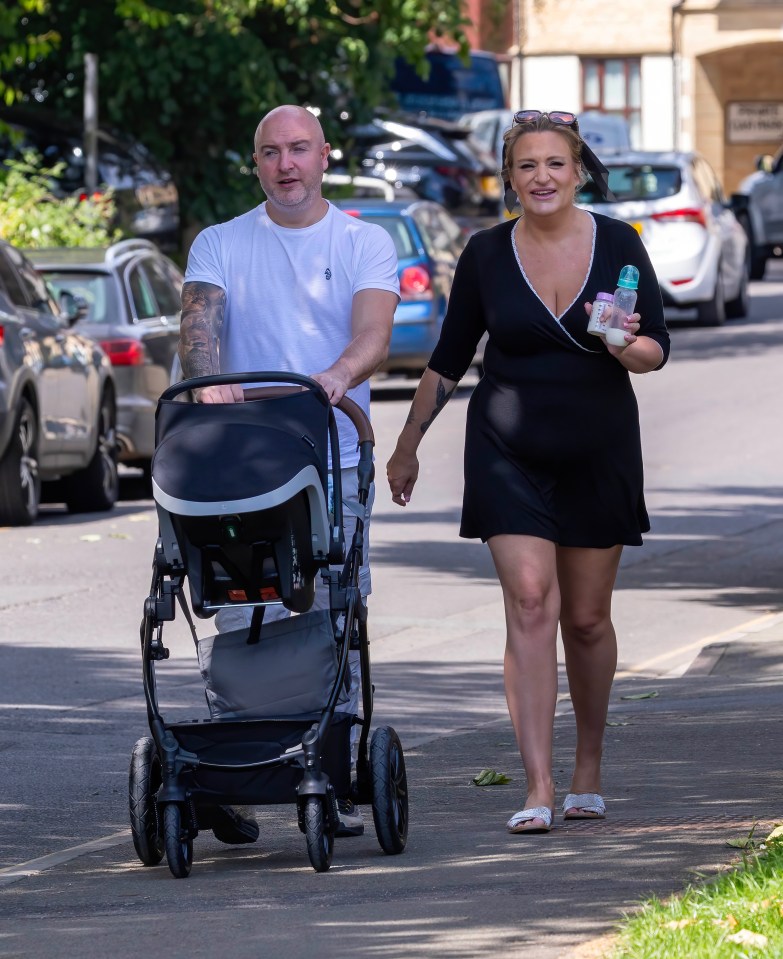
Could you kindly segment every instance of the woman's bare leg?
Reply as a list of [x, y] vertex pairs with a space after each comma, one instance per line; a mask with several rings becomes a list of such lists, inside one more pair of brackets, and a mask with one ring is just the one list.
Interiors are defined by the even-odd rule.
[[622, 548], [618, 546], [610, 549], [557, 548], [557, 565], [561, 596], [560, 626], [565, 652], [566, 666], [577, 731], [576, 758], [570, 793], [601, 793], [601, 762], [608, 704], [617, 661], [616, 637], [611, 618], [611, 600]]
[[536, 537], [499, 534], [488, 541], [503, 593], [507, 630], [504, 670], [505, 689], [509, 711], [527, 778], [527, 797], [524, 808], [540, 806], [553, 808], [554, 788], [552, 773], [552, 744], [554, 715], [557, 693], [556, 635], [560, 601], [557, 580], [555, 547], [553, 543]]

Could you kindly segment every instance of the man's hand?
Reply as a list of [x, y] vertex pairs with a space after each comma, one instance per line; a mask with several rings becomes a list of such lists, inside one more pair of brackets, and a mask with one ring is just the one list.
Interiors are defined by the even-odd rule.
[[332, 406], [337, 405], [346, 393], [349, 387], [349, 381], [337, 374], [332, 368], [323, 372], [311, 375], [311, 378], [320, 384], [325, 391]]
[[230, 384], [228, 385], [222, 385], [206, 387], [196, 391], [195, 396], [197, 402], [207, 404], [212, 404], [244, 402], [244, 392], [241, 384]]

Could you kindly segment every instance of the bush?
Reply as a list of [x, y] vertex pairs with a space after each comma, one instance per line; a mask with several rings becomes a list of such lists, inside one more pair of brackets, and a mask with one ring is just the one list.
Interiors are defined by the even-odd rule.
[[65, 165], [60, 163], [50, 168], [41, 166], [41, 158], [32, 151], [25, 153], [21, 159], [5, 161], [5, 169], [0, 176], [0, 237], [20, 248], [66, 247], [79, 246], [92, 247], [109, 245], [122, 237], [122, 231], [114, 226], [116, 207], [110, 192], [92, 199], [82, 200], [74, 196], [59, 198], [52, 192], [54, 182], [61, 176]]

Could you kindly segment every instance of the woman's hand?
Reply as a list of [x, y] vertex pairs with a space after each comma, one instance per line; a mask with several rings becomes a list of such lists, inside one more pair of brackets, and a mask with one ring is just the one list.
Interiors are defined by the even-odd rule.
[[418, 477], [419, 469], [419, 462], [415, 453], [408, 454], [401, 451], [397, 447], [387, 464], [387, 475], [393, 502], [404, 507], [410, 500], [412, 491]]
[[640, 327], [640, 314], [634, 313], [624, 319], [625, 340], [625, 344], [621, 346], [614, 346], [606, 342], [607, 351], [614, 356], [620, 356], [626, 348], [637, 340], [637, 334]]

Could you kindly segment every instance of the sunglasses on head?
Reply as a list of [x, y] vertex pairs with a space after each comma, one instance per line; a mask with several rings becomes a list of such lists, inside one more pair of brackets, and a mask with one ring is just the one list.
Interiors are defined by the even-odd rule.
[[577, 117], [574, 113], [563, 111], [550, 111], [546, 112], [535, 110], [522, 110], [515, 113], [513, 117], [514, 124], [519, 124], [532, 123], [545, 116], [553, 123], [570, 127], [578, 131], [578, 122]]

